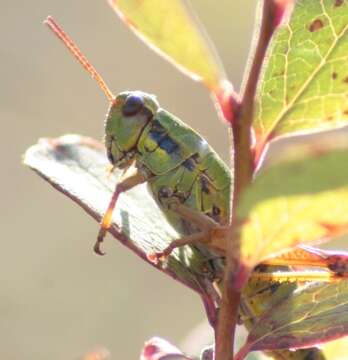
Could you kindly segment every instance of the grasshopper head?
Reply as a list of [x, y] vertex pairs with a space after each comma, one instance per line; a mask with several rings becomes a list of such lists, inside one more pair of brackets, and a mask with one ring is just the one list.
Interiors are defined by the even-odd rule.
[[48, 17], [45, 22], [49, 27], [63, 42], [67, 48], [86, 70], [96, 81], [103, 92], [111, 104], [107, 117], [105, 129], [105, 143], [109, 160], [114, 165], [121, 168], [127, 166], [135, 156], [137, 143], [140, 135], [146, 125], [157, 111], [159, 106], [154, 96], [138, 91], [124, 92], [115, 97], [103, 79], [94, 67], [88, 60], [73, 41], [55, 21], [52, 17]]
[[155, 96], [138, 91], [127, 91], [119, 94], [112, 103], [107, 116], [105, 128], [105, 143], [107, 150], [107, 154], [109, 159], [112, 164], [120, 168], [126, 167], [133, 159], [136, 152], [136, 148], [139, 137], [144, 128], [160, 107]]

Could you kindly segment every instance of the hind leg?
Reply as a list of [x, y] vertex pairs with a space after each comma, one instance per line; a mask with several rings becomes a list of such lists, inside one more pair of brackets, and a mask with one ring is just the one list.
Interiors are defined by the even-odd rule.
[[165, 260], [171, 253], [174, 249], [186, 245], [190, 245], [203, 244], [216, 251], [219, 253], [224, 253], [226, 248], [225, 242], [227, 234], [228, 228], [221, 225], [205, 214], [193, 209], [178, 202], [169, 203], [169, 208], [177, 213], [184, 219], [197, 226], [201, 231], [194, 234], [184, 236], [171, 242], [162, 252], [159, 252], [149, 255], [149, 259], [154, 262], [158, 262], [160, 260]]

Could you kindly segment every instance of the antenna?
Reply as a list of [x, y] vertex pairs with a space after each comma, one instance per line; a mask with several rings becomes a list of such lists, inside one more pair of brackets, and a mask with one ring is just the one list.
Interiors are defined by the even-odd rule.
[[85, 69], [97, 82], [109, 101], [112, 102], [115, 98], [113, 94], [103, 79], [97, 71], [84, 55], [73, 41], [63, 30], [57, 22], [49, 15], [43, 24], [47, 25], [53, 32], [65, 45], [72, 54], [79, 62]]

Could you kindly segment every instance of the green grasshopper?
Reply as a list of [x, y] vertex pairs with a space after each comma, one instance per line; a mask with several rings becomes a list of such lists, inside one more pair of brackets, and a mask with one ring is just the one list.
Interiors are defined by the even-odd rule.
[[174, 248], [188, 244], [206, 243], [213, 249], [221, 253], [224, 252], [225, 246], [223, 240], [224, 225], [228, 225], [230, 214], [230, 200], [231, 172], [203, 137], [166, 110], [162, 109], [154, 96], [140, 91], [123, 92], [115, 97], [111, 92], [104, 81], [74, 43], [50, 16], [45, 22], [64, 43], [76, 58], [97, 81], [111, 103], [107, 116], [105, 127], [105, 144], [108, 158], [113, 167], [124, 169], [126, 175], [121, 182], [117, 183], [113, 196], [102, 220], [97, 242], [94, 247], [95, 253], [104, 254], [99, 247], [111, 223], [112, 214], [119, 195], [137, 185], [146, 182], [154, 198], [170, 223], [183, 237], [174, 241], [162, 252], [155, 255], [155, 259], [168, 256]]

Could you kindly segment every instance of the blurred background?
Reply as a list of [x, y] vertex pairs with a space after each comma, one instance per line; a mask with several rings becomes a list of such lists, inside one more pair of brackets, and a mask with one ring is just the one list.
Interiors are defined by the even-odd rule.
[[[106, 80], [115, 94], [121, 91], [138, 89], [156, 94], [162, 106], [175, 114], [201, 133], [228, 163], [227, 128], [217, 117], [209, 95], [202, 85], [193, 82], [151, 51], [132, 34], [115, 15], [105, 0], [93, 1], [74, 0], [70, 1], [37, 0], [30, 2], [0, 0], [0, 73], [1, 165], [1, 227], [2, 231], [0, 261], [0, 358], [8, 360], [78, 359], [85, 353], [101, 346], [110, 350], [113, 359], [138, 359], [144, 341], [155, 335], [163, 337], [190, 353], [196, 350], [191, 344], [204, 341], [205, 317], [201, 302], [197, 295], [146, 264], [115, 241], [107, 240], [105, 246], [107, 257], [97, 257], [92, 250], [99, 226], [81, 209], [20, 163], [22, 154], [41, 137], [55, 137], [68, 133], [77, 133], [102, 139], [104, 118], [108, 107], [106, 99], [97, 86], [42, 23], [47, 15], [52, 15], [59, 21]], [[223, 0], [191, 0], [192, 5], [213, 40], [233, 84], [239, 88], [249, 49], [254, 20], [255, 2]], [[283, 145], [279, 141], [274, 150]]]
[[[20, 163], [22, 154], [41, 137], [55, 137], [67, 133], [78, 133], [102, 139], [104, 118], [109, 104], [97, 86], [42, 23], [47, 15], [54, 15], [100, 72], [114, 92], [139, 89], [156, 94], [162, 106], [177, 115], [204, 135], [227, 162], [228, 156], [226, 127], [218, 119], [208, 93], [201, 85], [193, 82], [147, 48], [124, 26], [108, 5], [106, 0], [93, 1], [74, 0], [70, 1], [37, 0], [33, 2], [0, 0], [0, 42], [1, 62], [0, 113], [2, 129], [1, 136], [1, 215], [2, 243], [0, 255], [0, 358], [10, 360], [18, 359], [37, 360], [78, 359], [83, 353], [102, 345], [110, 350], [113, 359], [138, 359], [144, 341], [157, 334], [190, 352], [185, 340], [190, 330], [202, 322], [205, 316], [201, 301], [194, 293], [147, 265], [111, 238], [106, 241], [107, 257], [98, 257], [91, 251], [99, 227], [85, 212]], [[249, 48], [254, 18], [255, 2], [223, 0], [192, 0], [192, 5], [214, 42], [232, 82], [239, 87]]]

